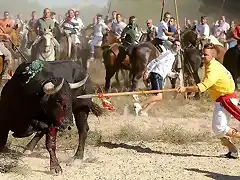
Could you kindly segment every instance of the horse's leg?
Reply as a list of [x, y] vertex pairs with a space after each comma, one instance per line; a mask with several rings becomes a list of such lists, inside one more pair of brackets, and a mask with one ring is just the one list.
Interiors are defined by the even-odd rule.
[[105, 91], [108, 92], [110, 88], [111, 80], [111, 79], [114, 75], [116, 71], [117, 70], [113, 67], [115, 66], [109, 66], [111, 67], [106, 67], [106, 71], [105, 84]]
[[26, 146], [25, 151], [24, 149], [24, 154], [31, 154], [33, 150], [39, 141], [41, 140], [45, 133], [43, 132], [39, 132], [41, 133], [36, 133], [34, 137], [32, 139]]
[[[200, 83], [200, 79], [198, 74], [199, 73], [195, 71], [193, 74], [193, 77], [196, 84]], [[200, 93], [198, 92], [196, 92], [194, 96], [195, 99], [200, 99]]]
[[[172, 89], [175, 89], [176, 87], [177, 78], [170, 78], [171, 85]], [[177, 95], [177, 93], [174, 93], [173, 99], [174, 98], [175, 99]]]
[[120, 69], [119, 68], [116, 72], [115, 77], [116, 83], [117, 81], [117, 86], [120, 87], [119, 74]]

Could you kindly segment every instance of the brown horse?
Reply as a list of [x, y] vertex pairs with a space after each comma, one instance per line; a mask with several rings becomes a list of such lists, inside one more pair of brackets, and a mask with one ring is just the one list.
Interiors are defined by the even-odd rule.
[[[197, 48], [199, 48], [202, 43], [201, 42], [198, 38], [198, 33], [196, 31], [189, 29], [191, 30], [186, 30], [186, 31], [182, 33], [181, 37], [183, 45], [186, 47], [190, 47], [192, 45], [196, 47]], [[217, 53], [215, 59], [222, 63], [223, 63], [224, 56], [227, 50], [228, 49], [220, 45], [216, 44], [214, 46], [214, 50], [215, 49]], [[202, 50], [200, 49], [199, 49], [200, 51]]]
[[[11, 76], [17, 67], [18, 64], [15, 63], [15, 59], [21, 58], [19, 53], [16, 49], [16, 47], [19, 48], [20, 46], [20, 41], [19, 30], [18, 25], [16, 25], [12, 28], [8, 27], [4, 29], [5, 33], [9, 35], [10, 36], [10, 40], [6, 40], [4, 39], [2, 40], [6, 48], [11, 52], [12, 56], [12, 62], [8, 65], [9, 69], [7, 69], [9, 75]], [[5, 71], [7, 67], [7, 64], [6, 66], [5, 61], [1, 62], [0, 63], [0, 75], [2, 75]], [[3, 56], [1, 56], [1, 59], [3, 59]]]
[[105, 90], [108, 91], [110, 87], [110, 81], [112, 77], [113, 77], [115, 73], [122, 69], [124, 70], [128, 70], [130, 72], [129, 75], [129, 81], [127, 84], [126, 76], [124, 77], [125, 83], [126, 85], [130, 86], [130, 90], [134, 90], [136, 89], [138, 80], [142, 77], [143, 73], [145, 70], [148, 63], [152, 60], [156, 58], [160, 55], [160, 53], [156, 47], [150, 42], [141, 42], [137, 45], [134, 45], [134, 46], [131, 52], [126, 52], [125, 47], [124, 47], [120, 44], [119, 44], [117, 39], [114, 35], [112, 31], [110, 31], [103, 39], [103, 47], [104, 51], [103, 55], [104, 59], [104, 64], [106, 69]]
[[102, 46], [104, 63], [106, 71], [105, 84], [105, 91], [109, 91], [111, 82], [111, 79], [114, 75], [116, 73], [115, 77], [118, 85], [120, 85], [119, 79], [118, 76], [119, 70], [121, 70], [124, 80], [124, 84], [126, 88], [128, 86], [126, 77], [125, 73], [126, 72], [122, 70], [130, 70], [130, 59], [128, 55], [126, 53], [125, 48], [121, 45], [119, 41], [111, 30], [108, 33], [104, 35], [102, 42]]

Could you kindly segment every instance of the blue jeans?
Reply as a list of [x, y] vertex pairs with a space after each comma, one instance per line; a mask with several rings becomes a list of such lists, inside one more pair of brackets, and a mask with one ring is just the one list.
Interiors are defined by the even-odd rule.
[[237, 40], [234, 40], [228, 43], [229, 45], [228, 49], [229, 48], [231, 48], [237, 45]]
[[153, 72], [151, 72], [149, 77], [150, 79], [151, 85], [151, 89], [154, 90], [162, 90], [163, 88], [163, 79], [161, 75]]

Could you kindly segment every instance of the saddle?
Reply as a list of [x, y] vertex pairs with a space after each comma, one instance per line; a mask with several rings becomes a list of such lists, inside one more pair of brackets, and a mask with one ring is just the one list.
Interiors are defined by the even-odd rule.
[[130, 56], [131, 56], [133, 49], [136, 45], [136, 43], [133, 43], [131, 44], [127, 42], [123, 42], [123, 44], [122, 44], [125, 50], [127, 55]]
[[160, 51], [158, 52], [162, 52], [162, 50], [161, 46], [163, 46], [163, 41], [161, 39], [157, 38], [154, 39], [150, 42]]

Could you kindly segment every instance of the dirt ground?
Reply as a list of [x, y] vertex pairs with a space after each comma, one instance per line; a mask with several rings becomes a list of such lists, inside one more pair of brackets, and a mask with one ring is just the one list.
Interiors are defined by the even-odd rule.
[[[184, 100], [180, 94], [175, 100], [171, 99], [172, 94], [167, 93], [163, 101], [157, 105], [150, 113], [151, 117], [147, 118], [141, 117], [135, 117], [132, 109], [133, 99], [132, 97], [111, 98], [116, 108], [115, 112], [110, 112], [99, 118], [90, 115], [89, 120], [90, 130], [86, 147], [84, 161], [76, 160], [71, 166], [67, 166], [68, 159], [73, 156], [77, 145], [77, 136], [76, 129], [71, 130], [59, 135], [57, 154], [64, 172], [58, 176], [50, 174], [49, 169], [49, 155], [47, 152], [43, 141], [38, 145], [33, 154], [26, 156], [21, 154], [23, 148], [27, 143], [30, 138], [22, 139], [16, 139], [10, 138], [9, 142], [10, 148], [19, 152], [11, 154], [1, 155], [0, 162], [0, 180], [21, 180], [25, 179], [38, 180], [77, 180], [81, 179], [86, 180], [118, 180], [122, 179], [141, 180], [157, 180], [161, 179], [170, 180], [184, 180], [188, 179], [207, 180], [213, 179], [222, 180], [236, 180], [240, 179], [240, 165], [239, 160], [226, 159], [219, 156], [227, 152], [225, 148], [221, 146], [219, 140], [215, 138], [211, 130], [212, 103], [205, 97], [198, 101], [190, 100]], [[96, 74], [96, 69], [92, 68], [90, 72], [94, 81], [100, 84], [104, 83], [104, 71], [97, 73], [102, 73], [102, 77]], [[237, 120], [231, 119], [231, 125], [239, 129], [239, 124]]]

